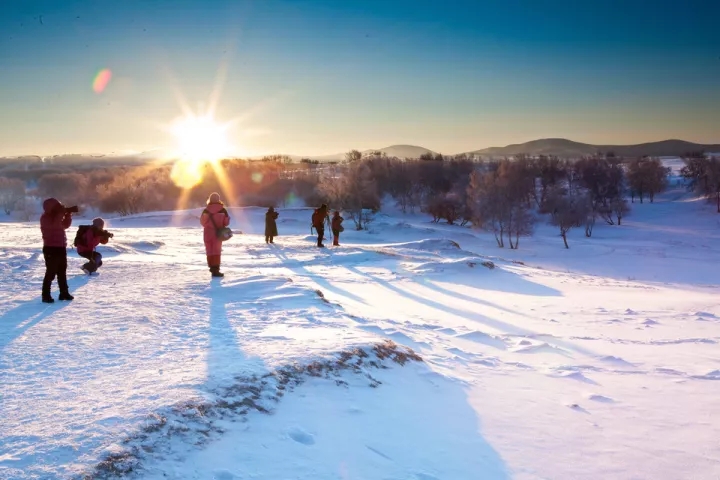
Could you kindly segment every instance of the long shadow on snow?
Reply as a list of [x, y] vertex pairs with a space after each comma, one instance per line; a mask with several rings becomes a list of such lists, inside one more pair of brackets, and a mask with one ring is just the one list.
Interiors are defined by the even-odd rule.
[[[294, 259], [290, 259], [278, 249], [272, 249], [273, 253], [280, 259], [284, 266], [298, 275], [310, 278], [322, 288], [332, 292], [339, 296], [347, 297], [359, 303], [366, 303], [364, 299], [344, 289], [338, 287], [329, 282], [319, 274], [310, 271], [301, 263]], [[332, 253], [328, 251], [328, 255], [332, 255]]]
[[[509, 478], [507, 467], [500, 456], [481, 434], [479, 416], [470, 404], [465, 390], [457, 383], [424, 367], [418, 368], [396, 369], [380, 388], [355, 388], [350, 396], [332, 391], [325, 395], [311, 396], [310, 406], [305, 406], [304, 396], [296, 397], [294, 402], [286, 406], [292, 423], [299, 423], [338, 446], [329, 451], [321, 449], [315, 453], [302, 450], [302, 459], [311, 460], [312, 474], [317, 474], [318, 467], [330, 476], [341, 470], [359, 475], [363, 478], [372, 478], [380, 471], [397, 474], [414, 474], [414, 478], [429, 480], [445, 478], [465, 478], [469, 471], [479, 480], [505, 480]], [[248, 367], [254, 373], [263, 368], [261, 360], [248, 360], [228, 317], [227, 304], [238, 300], [236, 294], [241, 293], [240, 297], [248, 297], [247, 285], [241, 283], [225, 288], [219, 283], [212, 283], [208, 290], [210, 301], [210, 317], [207, 389], [214, 390], [225, 374], [238, 373], [232, 364], [252, 362]], [[215, 468], [238, 469], [238, 463], [229, 455], [211, 459]], [[318, 415], [317, 412], [329, 412], [356, 409], [358, 402], [366, 413], [362, 415]], [[276, 452], [265, 458], [264, 449], [257, 451], [259, 464], [274, 465]], [[273, 432], [272, 421], [258, 416], [258, 429], [263, 429], [263, 422], [270, 422], [269, 431]], [[363, 456], [353, 448], [363, 444], [368, 454]], [[299, 469], [297, 478], [311, 478], [310, 473]], [[379, 421], [370, 422], [376, 427], [367, 429], [368, 416]], [[422, 450], [424, 459], [418, 460], [417, 452]], [[272, 467], [266, 467], [269, 474], [276, 471]], [[252, 443], [248, 448], [258, 447]], [[223, 372], [229, 364], [229, 371]]]
[[226, 384], [236, 376], [267, 371], [262, 360], [258, 357], [251, 359], [244, 353], [242, 345], [238, 342], [238, 334], [228, 318], [226, 305], [231, 302], [236, 301], [234, 293], [246, 286], [242, 283], [227, 287], [223, 287], [221, 283], [213, 281], [206, 291], [210, 301], [207, 365], [207, 374], [206, 387], [212, 390], [219, 385]]
[[[32, 327], [48, 318], [58, 311], [71, 305], [73, 302], [61, 302], [57, 301], [53, 304], [45, 304], [41, 302], [38, 294], [38, 298], [20, 305], [4, 313], [0, 318], [0, 351]], [[77, 275], [67, 279], [71, 293], [88, 283], [89, 278], [87, 275]]]
[[[491, 318], [474, 312], [456, 309], [452, 307], [415, 294], [406, 290], [400, 288], [383, 279], [368, 273], [360, 271], [353, 267], [347, 266], [345, 267], [368, 278], [387, 289], [407, 298], [412, 301], [419, 303], [439, 311], [449, 313], [453, 315], [486, 325], [511, 335], [532, 338], [538, 337], [541, 334], [500, 320]], [[596, 354], [584, 348], [554, 337], [551, 342], [556, 345], [582, 354], [595, 356]], [[445, 294], [448, 295], [453, 295], [453, 291]]]

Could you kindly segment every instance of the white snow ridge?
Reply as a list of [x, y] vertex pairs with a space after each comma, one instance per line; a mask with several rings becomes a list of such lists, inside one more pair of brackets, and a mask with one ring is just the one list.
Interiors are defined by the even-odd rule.
[[40, 286], [44, 268], [37, 223], [4, 223], [0, 233], [0, 479], [132, 479], [471, 480], [720, 479], [720, 309], [719, 296], [720, 230], [703, 203], [662, 199], [636, 206], [621, 227], [598, 225], [591, 240], [577, 233], [567, 251], [553, 228], [542, 227], [517, 250], [498, 249], [492, 236], [468, 228], [431, 223], [425, 216], [391, 214], [369, 232], [343, 232], [341, 247], [317, 249], [307, 234], [310, 209], [281, 210], [280, 235], [273, 246], [264, 244], [262, 209], [231, 209], [233, 228], [243, 232], [225, 244], [222, 262], [226, 278], [212, 280], [206, 266], [197, 209], [107, 220], [116, 237], [100, 249], [105, 259], [98, 276], [87, 277], [79, 268], [84, 261], [71, 251], [68, 271], [74, 302], [40, 303]]

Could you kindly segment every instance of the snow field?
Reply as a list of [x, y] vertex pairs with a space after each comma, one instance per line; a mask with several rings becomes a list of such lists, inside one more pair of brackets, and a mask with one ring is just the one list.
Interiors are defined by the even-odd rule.
[[[195, 212], [159, 213], [108, 221], [116, 236], [103, 251], [106, 262], [97, 278], [82, 275], [80, 258], [70, 253], [70, 283], [75, 302], [45, 306], [38, 301], [43, 268], [37, 224], [3, 224], [0, 234], [0, 478], [66, 478], [90, 472], [105, 458], [135, 449], [143, 453], [129, 477], [220, 479], [272, 478], [323, 479], [711, 479], [720, 477], [720, 407], [716, 401], [720, 392], [720, 309], [718, 302], [719, 221], [703, 203], [690, 201], [677, 189], [650, 204], [637, 205], [621, 227], [598, 225], [590, 240], [572, 231], [566, 251], [553, 228], [542, 226], [515, 251], [497, 249], [491, 235], [459, 227], [431, 224], [425, 217], [393, 213], [380, 216], [369, 232], [345, 232], [337, 249], [317, 250], [309, 236], [309, 209], [280, 210], [278, 244], [268, 247], [262, 240], [262, 209], [232, 209], [233, 226], [242, 232], [225, 245], [223, 281], [210, 281]], [[246, 413], [199, 414], [196, 406], [237, 398], [228, 392], [294, 366], [329, 361], [360, 347], [372, 355], [372, 346], [386, 339], [415, 350], [424, 360], [400, 365], [390, 361], [320, 376], [308, 375], [277, 399], [275, 386], [252, 400], [272, 415], [251, 406]], [[182, 435], [166, 434], [173, 425]], [[159, 417], [167, 421], [155, 432]]]

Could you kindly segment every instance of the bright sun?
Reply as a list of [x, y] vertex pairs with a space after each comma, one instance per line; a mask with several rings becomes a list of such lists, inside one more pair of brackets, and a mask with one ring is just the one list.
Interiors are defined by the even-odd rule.
[[171, 126], [170, 130], [176, 140], [175, 155], [177, 159], [172, 168], [171, 177], [175, 184], [181, 188], [188, 189], [200, 183], [205, 172], [205, 165], [210, 164], [214, 170], [218, 168], [218, 162], [227, 157], [231, 149], [226, 134], [230, 124], [217, 124], [211, 115], [200, 116], [188, 115], [175, 121]]
[[171, 130], [176, 139], [178, 158], [193, 163], [216, 162], [228, 155], [230, 148], [226, 135], [228, 125], [218, 125], [211, 116], [187, 116], [175, 122]]

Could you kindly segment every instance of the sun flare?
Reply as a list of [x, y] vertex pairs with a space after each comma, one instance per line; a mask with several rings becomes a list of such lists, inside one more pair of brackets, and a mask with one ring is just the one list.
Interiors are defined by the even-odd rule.
[[208, 162], [217, 162], [229, 154], [230, 147], [226, 134], [228, 126], [219, 124], [210, 116], [188, 116], [175, 121], [171, 130], [176, 140], [177, 155], [182, 160], [199, 163]]

